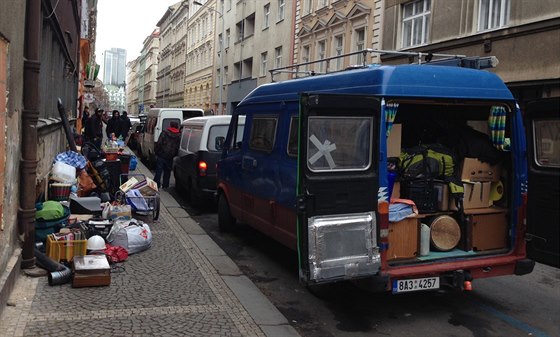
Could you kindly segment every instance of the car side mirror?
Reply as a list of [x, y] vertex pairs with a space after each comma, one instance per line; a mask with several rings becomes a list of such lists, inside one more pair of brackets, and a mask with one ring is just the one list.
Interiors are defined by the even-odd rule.
[[216, 150], [223, 150], [224, 145], [225, 141], [225, 137], [221, 136], [217, 136], [215, 139], [215, 146]]

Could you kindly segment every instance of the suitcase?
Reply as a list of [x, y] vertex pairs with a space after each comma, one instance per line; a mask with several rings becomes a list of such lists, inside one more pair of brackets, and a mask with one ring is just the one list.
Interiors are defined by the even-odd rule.
[[102, 255], [94, 255], [76, 256], [73, 261], [74, 263], [74, 274], [72, 287], [77, 288], [81, 287], [102, 286], [108, 286], [111, 282], [111, 278], [109, 262], [104, 254]]

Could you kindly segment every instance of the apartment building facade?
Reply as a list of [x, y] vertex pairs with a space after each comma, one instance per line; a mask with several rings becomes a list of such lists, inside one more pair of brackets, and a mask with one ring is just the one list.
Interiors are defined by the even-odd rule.
[[185, 59], [186, 34], [188, 15], [188, 2], [184, 1], [171, 5], [157, 24], [160, 30], [160, 50], [158, 63], [157, 80], [158, 84], [156, 98], [158, 107], [184, 107], [184, 93]]
[[[346, 57], [339, 56], [366, 49], [380, 49], [382, 29], [381, 10], [383, 1], [377, 0], [348, 1], [340, 0], [299, 0], [296, 15], [294, 46], [294, 64], [302, 64], [302, 66], [291, 69], [293, 77], [298, 77], [335, 71], [339, 71], [353, 65], [360, 65], [379, 62], [379, 54], [357, 54]], [[338, 57], [331, 60], [310, 64], [305, 63], [331, 58], [329, 57]]]
[[[382, 48], [405, 51], [419, 51], [437, 53], [458, 54], [470, 56], [496, 56], [499, 61], [498, 67], [491, 70], [499, 75], [506, 83], [519, 101], [522, 107], [526, 101], [531, 99], [560, 96], [560, 9], [556, 0], [418, 0], [414, 1], [392, 0], [385, 2], [383, 10], [384, 19]], [[408, 59], [387, 55], [382, 57], [383, 63], [408, 63]]]
[[216, 4], [216, 0], [205, 1], [201, 1], [202, 6], [192, 3], [189, 6], [189, 15], [186, 42], [186, 66], [184, 94], [184, 103], [186, 107], [193, 108], [201, 108], [205, 110], [206, 114], [214, 114], [217, 109], [217, 104], [213, 103], [212, 95], [213, 91], [213, 64], [219, 64], [219, 47], [216, 51], [214, 41], [215, 35], [214, 33], [217, 21], [221, 20], [215, 8]]
[[[220, 73], [221, 69], [219, 59], [214, 64], [214, 84], [213, 103], [220, 97], [218, 90], [222, 90], [223, 111], [218, 111], [218, 114], [228, 114], [248, 93], [259, 85], [271, 81], [268, 71], [276, 66], [284, 66], [292, 62], [295, 10], [299, 2], [286, 0], [271, 0], [267, 1], [255, 0], [218, 0], [218, 11], [223, 14], [223, 20], [217, 22], [215, 32], [216, 50], [220, 50], [220, 40], [224, 43], [223, 67], [224, 73]], [[220, 78], [223, 74], [223, 89], [219, 88]], [[224, 26], [223, 31], [225, 35], [222, 40], [222, 22]], [[283, 75], [282, 79], [288, 79], [287, 75]]]

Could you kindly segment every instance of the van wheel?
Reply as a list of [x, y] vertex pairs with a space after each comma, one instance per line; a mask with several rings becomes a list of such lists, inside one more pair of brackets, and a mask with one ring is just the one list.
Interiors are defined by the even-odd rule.
[[224, 232], [231, 231], [236, 224], [236, 220], [231, 214], [229, 205], [225, 196], [222, 192], [219, 196], [218, 205], [218, 219], [219, 231]]

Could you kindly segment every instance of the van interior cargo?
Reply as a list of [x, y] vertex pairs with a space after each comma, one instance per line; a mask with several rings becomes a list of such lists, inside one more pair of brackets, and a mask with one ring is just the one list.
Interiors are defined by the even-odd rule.
[[[396, 101], [398, 107], [391, 131], [397, 133], [389, 137], [387, 147], [390, 155], [395, 155], [394, 146], [400, 146], [402, 151], [416, 146], [437, 144], [451, 150], [454, 156], [453, 175], [463, 187], [462, 207], [458, 207], [457, 201], [443, 177], [426, 177], [410, 181], [403, 172], [396, 171], [392, 203], [402, 198], [414, 200], [419, 210], [417, 215], [390, 223], [388, 236], [389, 246], [387, 258], [391, 266], [407, 265], [432, 260], [438, 260], [496, 254], [506, 254], [512, 249], [513, 241], [510, 230], [513, 222], [510, 205], [513, 165], [509, 148], [511, 107], [487, 102], [470, 102], [466, 105], [453, 102]], [[494, 110], [500, 110], [502, 115], [499, 123], [492, 119]], [[422, 233], [423, 224], [429, 227], [429, 233]], [[398, 161], [402, 158], [388, 158], [388, 162]]]

